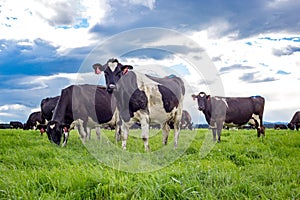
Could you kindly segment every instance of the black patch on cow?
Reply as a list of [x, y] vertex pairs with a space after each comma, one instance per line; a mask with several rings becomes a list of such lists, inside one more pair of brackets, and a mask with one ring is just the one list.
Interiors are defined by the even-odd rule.
[[[185, 89], [183, 81], [178, 77], [174, 75], [171, 75], [163, 78], [155, 77], [145, 74], [147, 75], [145, 76], [152, 80], [156, 82], [160, 85], [162, 85], [170, 89], [174, 93], [177, 98], [179, 98], [183, 95], [185, 95]], [[181, 90], [178, 90], [178, 88], [181, 88]]]
[[135, 112], [139, 110], [147, 110], [148, 100], [146, 95], [145, 92], [138, 89], [134, 91], [134, 92], [130, 98], [129, 105], [130, 117], [133, 117], [134, 113]]
[[174, 93], [168, 88], [162, 85], [158, 85], [158, 88], [162, 96], [163, 105], [166, 112], [170, 112], [176, 107], [179, 105], [179, 101]]
[[117, 84], [117, 90], [113, 92], [117, 101], [118, 107], [120, 114], [121, 118], [126, 122], [127, 122], [131, 119], [130, 118], [134, 116], [134, 112], [138, 111], [139, 110], [143, 110], [148, 113], [147, 105], [148, 107], [148, 99], [145, 92], [138, 89], [137, 80], [136, 74], [130, 71], [120, 79]]
[[58, 96], [54, 97], [48, 97], [42, 100], [41, 103], [41, 107], [42, 117], [49, 121], [52, 119], [53, 113], [57, 103], [60, 97], [61, 96]]

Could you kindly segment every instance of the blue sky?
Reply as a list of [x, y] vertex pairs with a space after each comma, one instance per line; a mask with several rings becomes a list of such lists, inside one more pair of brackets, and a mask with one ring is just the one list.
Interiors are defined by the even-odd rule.
[[[156, 73], [162, 75], [159, 65], [167, 67], [167, 72], [175, 72], [183, 77], [188, 84], [188, 93], [185, 99], [185, 108], [192, 113], [193, 121], [197, 123], [205, 123], [203, 116], [196, 109], [196, 102], [191, 101], [190, 94], [202, 91], [213, 93], [209, 87], [209, 81], [205, 80], [205, 74], [197, 73], [184, 56], [184, 52], [191, 50], [185, 46], [180, 45], [175, 41], [166, 46], [161, 38], [168, 40], [166, 36], [162, 37], [159, 28], [181, 33], [199, 46], [206, 52], [210, 62], [205, 68], [214, 67], [223, 84], [224, 94], [228, 96], [245, 96], [260, 95], [266, 98], [264, 121], [289, 121], [296, 110], [300, 110], [300, 47], [300, 18], [299, 14], [300, 4], [299, 0], [254, 0], [250, 1], [232, 0], [190, 1], [170, 0], [82, 0], [78, 1], [64, 0], [25, 0], [21, 2], [17, 0], [0, 0], [0, 123], [16, 120], [25, 122], [31, 112], [39, 110], [40, 101], [44, 98], [59, 95], [61, 90], [71, 84], [82, 83], [103, 83], [103, 77], [96, 77], [90, 70], [87, 59], [95, 49], [105, 41], [109, 41], [110, 45], [124, 54], [119, 58], [127, 64], [131, 64], [137, 69], [146, 69], [150, 65], [157, 65], [148, 73]], [[132, 36], [135, 30], [147, 27], [155, 27], [147, 32], [142, 32], [146, 37], [140, 35]], [[147, 48], [141, 44], [157, 41], [156, 48]], [[87, 78], [80, 79], [80, 73]], [[131, 33], [128, 37], [124, 32]], [[140, 37], [144, 41], [137, 41]], [[138, 48], [137, 43], [143, 47]], [[126, 48], [131, 51], [126, 52]]]

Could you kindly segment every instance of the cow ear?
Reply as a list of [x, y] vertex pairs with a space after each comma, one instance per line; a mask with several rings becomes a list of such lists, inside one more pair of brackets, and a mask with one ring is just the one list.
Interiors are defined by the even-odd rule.
[[191, 95], [193, 99], [194, 101], [197, 97], [198, 96], [194, 94]]
[[130, 68], [130, 70], [134, 68], [130, 65], [123, 65], [119, 64], [119, 67], [120, 65], [122, 72], [126, 67], [129, 71]]
[[70, 127], [70, 125], [68, 124], [62, 124], [58, 127], [62, 128], [66, 128], [69, 129]]
[[206, 96], [207, 100], [210, 100], [210, 95], [208, 95]]

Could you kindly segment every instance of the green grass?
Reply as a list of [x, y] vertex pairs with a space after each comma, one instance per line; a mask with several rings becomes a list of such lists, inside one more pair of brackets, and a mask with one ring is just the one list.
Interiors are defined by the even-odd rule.
[[[205, 128], [193, 132], [185, 130], [182, 131], [179, 140], [179, 147], [182, 151], [182, 155], [178, 155], [179, 149], [173, 150], [173, 137], [171, 133], [167, 150], [162, 150], [162, 139], [161, 132], [152, 132], [150, 140], [151, 153], [144, 153], [143, 143], [139, 136], [139, 131], [132, 131], [127, 144], [127, 152], [121, 152], [121, 143], [117, 144], [113, 152], [109, 148], [100, 154], [91, 154], [91, 149], [83, 145], [76, 131], [72, 131], [67, 147], [63, 148], [50, 144], [46, 136], [40, 136], [38, 131], [0, 130], [0, 199], [136, 199], [300, 199], [300, 132], [285, 130], [277, 130], [267, 129], [265, 139], [257, 139], [255, 130], [224, 130], [222, 134], [222, 142], [207, 147], [202, 145], [213, 138]], [[123, 155], [122, 162], [127, 159], [133, 154], [141, 154], [152, 157], [150, 161], [153, 166], [161, 165], [159, 169], [151, 168], [134, 173], [126, 168], [126, 163], [121, 163], [117, 171], [118, 166], [111, 166], [106, 163], [101, 163], [97, 159], [105, 154], [113, 160], [116, 151]], [[94, 142], [115, 144], [113, 132], [109, 131], [103, 131], [103, 138], [99, 141], [88, 141], [87, 146]], [[167, 151], [170, 155], [172, 162], [167, 164], [158, 162], [169, 155], [164, 155]], [[136, 160], [134, 168], [138, 169], [140, 160]], [[104, 136], [109, 140], [103, 140]], [[173, 156], [177, 156], [173, 161]]]

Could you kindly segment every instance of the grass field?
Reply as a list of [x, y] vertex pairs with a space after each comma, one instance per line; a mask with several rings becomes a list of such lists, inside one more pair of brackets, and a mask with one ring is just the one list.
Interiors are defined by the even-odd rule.
[[[115, 152], [105, 151], [98, 155], [97, 150], [86, 147], [93, 142], [102, 142], [93, 140], [83, 146], [76, 131], [72, 131], [66, 148], [61, 148], [49, 143], [46, 135], [40, 136], [38, 131], [8, 130], [0, 130], [0, 199], [126, 199], [300, 199], [300, 132], [285, 130], [277, 130], [267, 129], [265, 139], [258, 139], [254, 130], [224, 130], [222, 134], [222, 142], [209, 146], [205, 154], [200, 153], [206, 148], [205, 141], [212, 138], [211, 134], [207, 135], [207, 129], [200, 129], [194, 132], [185, 130], [182, 131], [179, 140], [179, 150], [172, 149], [173, 138], [170, 134], [169, 147], [167, 151], [161, 150], [161, 134], [154, 134], [150, 139], [151, 154], [143, 152], [143, 143], [134, 131], [128, 140], [128, 148], [126, 152], [120, 151], [120, 156], [124, 155], [122, 162], [126, 159], [130, 160], [130, 155], [142, 154], [146, 157], [155, 157], [159, 159], [150, 161], [156, 162], [153, 168], [137, 171], [140, 166], [139, 160], [129, 163], [130, 168], [125, 169], [126, 163], [121, 163], [119, 167], [111, 163], [99, 162], [99, 156], [105, 155], [113, 160]], [[156, 170], [155, 166], [159, 166], [165, 152], [171, 153], [171, 162], [162, 164]], [[113, 131], [104, 131], [103, 136], [113, 143]], [[173, 158], [172, 154], [178, 156]], [[118, 143], [118, 148], [122, 145]]]

